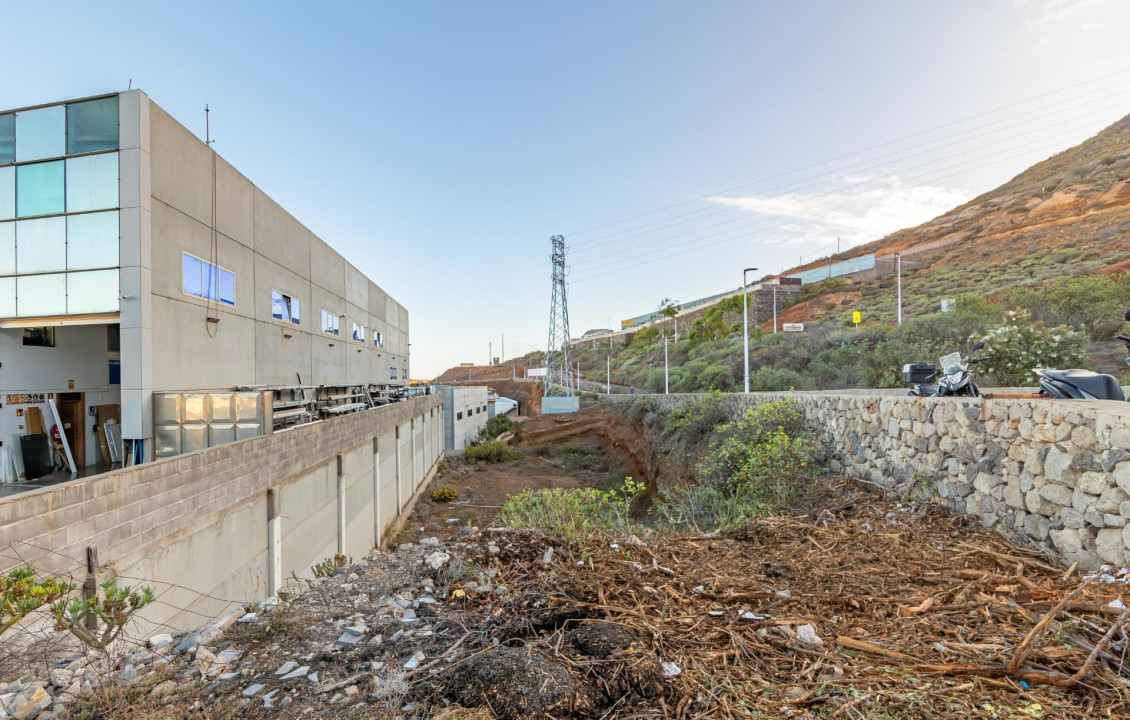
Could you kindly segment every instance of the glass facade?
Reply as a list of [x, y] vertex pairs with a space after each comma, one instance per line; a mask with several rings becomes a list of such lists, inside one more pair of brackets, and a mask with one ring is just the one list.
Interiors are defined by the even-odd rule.
[[114, 97], [0, 114], [0, 318], [102, 314], [119, 312], [119, 228], [118, 97]]

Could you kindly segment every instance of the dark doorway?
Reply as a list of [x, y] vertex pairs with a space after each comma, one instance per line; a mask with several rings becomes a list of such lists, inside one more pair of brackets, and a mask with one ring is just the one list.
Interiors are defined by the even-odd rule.
[[57, 404], [62, 426], [61, 431], [65, 434], [77, 469], [85, 466], [84, 398], [82, 393], [60, 393], [57, 397]]

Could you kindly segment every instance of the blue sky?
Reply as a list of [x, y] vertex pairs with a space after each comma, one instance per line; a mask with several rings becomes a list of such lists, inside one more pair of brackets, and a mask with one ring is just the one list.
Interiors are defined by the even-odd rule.
[[549, 235], [563, 233], [571, 249], [570, 312], [573, 335], [648, 311], [664, 297], [688, 300], [738, 286], [744, 265], [774, 272], [827, 253], [840, 236], [846, 247], [930, 218], [1130, 113], [1130, 4], [1119, 0], [1000, 0], [812, 2], [637, 2], [163, 3], [115, 3], [94, 14], [87, 3], [12, 3], [6, 10], [8, 64], [0, 82], [0, 106], [13, 107], [123, 89], [131, 80], [185, 125], [203, 136], [205, 102], [211, 105], [216, 150], [410, 309], [413, 377], [429, 377], [461, 361], [484, 362], [505, 334], [507, 357], [543, 347], [549, 318]]

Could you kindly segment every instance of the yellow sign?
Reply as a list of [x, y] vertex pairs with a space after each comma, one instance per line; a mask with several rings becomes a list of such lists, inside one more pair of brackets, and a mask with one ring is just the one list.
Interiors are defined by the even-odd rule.
[[853, 311], [853, 323], [857, 325], [861, 323], [861, 311]]

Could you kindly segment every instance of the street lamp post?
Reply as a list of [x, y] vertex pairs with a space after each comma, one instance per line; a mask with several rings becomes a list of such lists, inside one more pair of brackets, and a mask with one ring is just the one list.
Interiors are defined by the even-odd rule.
[[748, 326], [749, 325], [748, 312], [747, 273], [751, 271], [756, 271], [758, 268], [747, 268], [743, 270], [743, 283], [742, 287], [743, 301], [743, 313], [744, 317], [743, 326], [744, 348], [744, 389], [745, 393], [749, 393], [749, 349]]
[[896, 261], [897, 294], [897, 322], [900, 326], [902, 322], [902, 301], [901, 278], [901, 253], [895, 253]]

